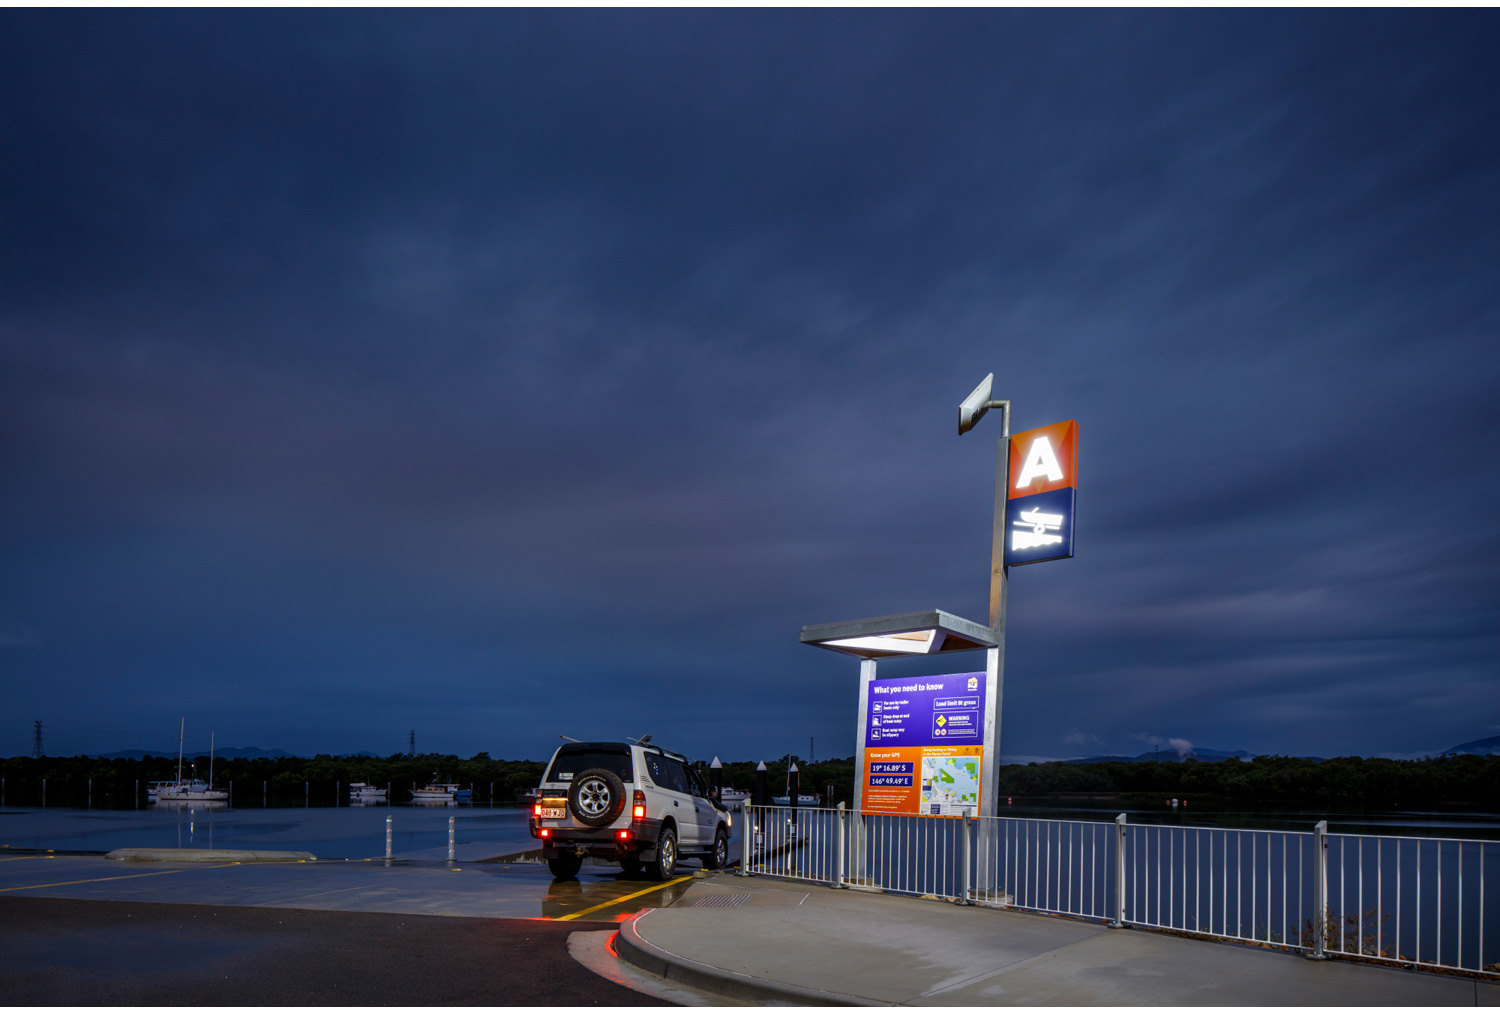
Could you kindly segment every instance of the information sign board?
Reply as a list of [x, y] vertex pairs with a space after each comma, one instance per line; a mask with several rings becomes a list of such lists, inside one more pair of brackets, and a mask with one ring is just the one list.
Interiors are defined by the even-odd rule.
[[1006, 564], [1013, 566], [1074, 556], [1074, 515], [1076, 507], [1077, 468], [1077, 423], [1071, 420], [1012, 436], [1007, 495], [1004, 556]]
[[863, 751], [861, 808], [864, 813], [955, 816], [978, 813], [986, 702], [986, 673], [980, 672], [909, 678], [887, 678], [869, 682]]

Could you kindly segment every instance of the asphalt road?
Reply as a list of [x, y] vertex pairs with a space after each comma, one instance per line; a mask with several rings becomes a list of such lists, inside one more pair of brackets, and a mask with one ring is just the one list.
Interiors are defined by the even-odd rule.
[[257, 907], [0, 896], [0, 1005], [207, 1005], [658, 1005], [662, 1002], [595, 975], [569, 957], [565, 940], [574, 931], [611, 929], [614, 923], [417, 915]]

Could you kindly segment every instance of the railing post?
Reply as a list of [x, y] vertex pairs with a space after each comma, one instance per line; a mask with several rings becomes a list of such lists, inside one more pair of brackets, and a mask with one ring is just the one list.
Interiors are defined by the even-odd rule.
[[1127, 821], [1126, 814], [1120, 812], [1115, 821], [1115, 854], [1115, 872], [1114, 917], [1109, 926], [1119, 928], [1124, 926], [1126, 907], [1126, 863]]
[[741, 802], [742, 819], [741, 844], [741, 861], [738, 876], [746, 877], [750, 876], [749, 868], [750, 856], [754, 844], [755, 830], [752, 822], [751, 801], [747, 798]]
[[845, 827], [846, 813], [845, 803], [841, 801], [837, 806], [835, 818], [836, 824], [835, 847], [835, 877], [832, 887], [839, 888], [845, 887], [846, 839], [846, 831]]
[[1308, 957], [1314, 959], [1324, 959], [1326, 929], [1327, 821], [1323, 819], [1314, 826], [1314, 885], [1313, 950]]
[[389, 860], [393, 857], [392, 846], [392, 816], [388, 815], [386, 819], [385, 852], [385, 859]]
[[448, 824], [448, 851], [447, 858], [450, 863], [454, 861], [455, 857], [455, 818], [450, 816]]
[[961, 819], [960, 833], [962, 837], [961, 848], [961, 888], [959, 900], [960, 905], [974, 905], [971, 892], [972, 872], [971, 820], [966, 808]]

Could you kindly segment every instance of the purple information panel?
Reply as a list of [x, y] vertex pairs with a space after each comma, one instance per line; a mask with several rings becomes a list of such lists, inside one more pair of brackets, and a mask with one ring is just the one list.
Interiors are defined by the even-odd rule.
[[[985, 714], [985, 672], [977, 672], [910, 678], [878, 679], [870, 683], [866, 719], [866, 747], [928, 747], [949, 743], [978, 746], [983, 743], [983, 718]], [[894, 768], [890, 771], [871, 774], [898, 776], [904, 773]]]

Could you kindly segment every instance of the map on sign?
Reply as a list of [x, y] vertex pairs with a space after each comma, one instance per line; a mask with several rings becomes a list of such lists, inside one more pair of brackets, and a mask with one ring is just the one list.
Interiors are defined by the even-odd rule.
[[922, 758], [922, 778], [920, 794], [920, 802], [923, 812], [947, 813], [949, 808], [977, 808], [979, 796], [979, 759], [972, 756], [931, 756]]

